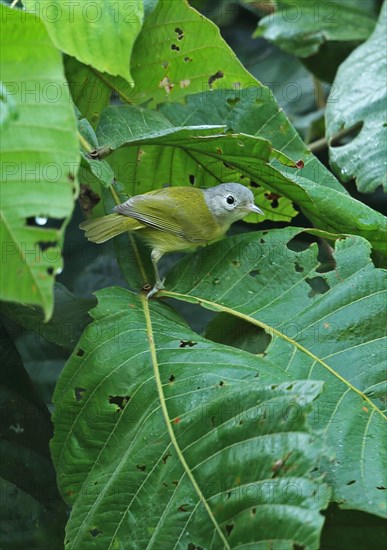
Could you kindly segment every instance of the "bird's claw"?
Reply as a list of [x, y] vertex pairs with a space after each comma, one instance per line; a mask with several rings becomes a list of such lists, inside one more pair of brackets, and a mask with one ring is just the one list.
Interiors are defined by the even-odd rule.
[[164, 284], [165, 278], [164, 278], [161, 280], [156, 282], [153, 288], [149, 291], [147, 295], [147, 299], [149, 299], [153, 297], [158, 291], [164, 289]]

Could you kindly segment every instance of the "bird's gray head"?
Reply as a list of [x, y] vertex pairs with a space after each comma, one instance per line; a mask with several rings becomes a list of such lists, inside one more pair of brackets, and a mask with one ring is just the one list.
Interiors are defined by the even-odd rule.
[[260, 214], [264, 214], [254, 203], [254, 194], [246, 187], [237, 183], [225, 183], [214, 187], [210, 188], [204, 190], [205, 200], [208, 207], [218, 222], [229, 226], [236, 221], [241, 219], [249, 213], [254, 212]]

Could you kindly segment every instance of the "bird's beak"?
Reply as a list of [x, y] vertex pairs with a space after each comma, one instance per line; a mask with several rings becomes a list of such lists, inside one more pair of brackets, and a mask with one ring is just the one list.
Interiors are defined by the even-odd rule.
[[257, 214], [264, 215], [263, 211], [257, 206], [254, 204], [252, 203], [248, 205], [246, 209], [248, 212], [252, 212]]

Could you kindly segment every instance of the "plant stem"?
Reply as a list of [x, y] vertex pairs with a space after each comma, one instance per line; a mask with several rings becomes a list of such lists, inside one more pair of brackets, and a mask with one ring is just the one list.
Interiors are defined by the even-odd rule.
[[84, 148], [87, 153], [91, 153], [95, 148], [83, 137], [79, 131], [78, 132], [78, 137], [82, 147]]
[[362, 123], [360, 122], [348, 128], [344, 128], [337, 133], [328, 140], [326, 137], [317, 140], [308, 145], [309, 149], [314, 153], [321, 151], [325, 149], [330, 145], [330, 146], [335, 142], [340, 141], [342, 138], [352, 134], [355, 131], [361, 128]]

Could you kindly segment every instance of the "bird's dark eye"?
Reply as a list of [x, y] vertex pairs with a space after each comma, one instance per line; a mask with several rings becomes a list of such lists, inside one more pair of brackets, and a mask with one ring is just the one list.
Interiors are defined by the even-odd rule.
[[231, 205], [235, 203], [235, 199], [232, 195], [228, 195], [230, 196], [227, 196], [226, 200], [229, 205]]

